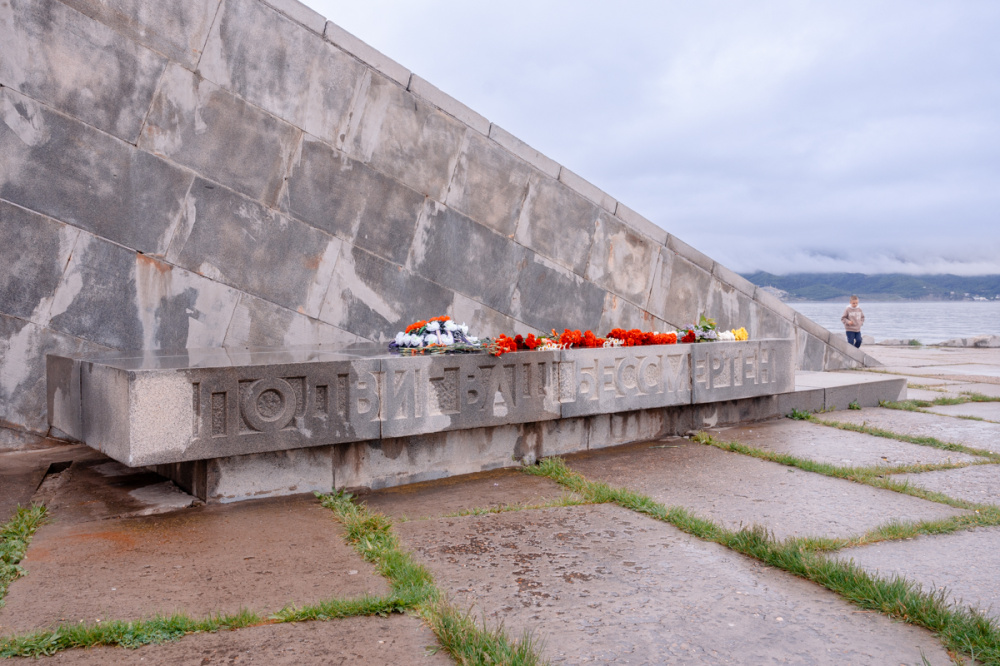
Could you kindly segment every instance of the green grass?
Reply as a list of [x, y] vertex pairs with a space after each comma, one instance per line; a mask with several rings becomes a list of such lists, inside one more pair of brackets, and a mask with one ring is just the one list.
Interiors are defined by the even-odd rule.
[[394, 595], [407, 602], [398, 610], [411, 610], [425, 621], [435, 633], [441, 645], [459, 664], [529, 666], [546, 663], [537, 655], [537, 643], [527, 634], [513, 640], [502, 625], [489, 630], [484, 623], [478, 624], [470, 614], [457, 608], [435, 587], [430, 572], [413, 559], [412, 555], [402, 549], [389, 518], [353, 501], [350, 494], [339, 492], [328, 495], [318, 495], [322, 504], [333, 511], [346, 528], [346, 539], [366, 560], [374, 564], [379, 572], [389, 580]]
[[35, 531], [46, 520], [46, 508], [41, 505], [33, 505], [29, 507], [18, 506], [10, 520], [0, 526], [0, 606], [2, 608], [9, 584], [24, 574], [23, 570], [19, 563], [23, 559]]
[[991, 462], [1000, 463], [1000, 453], [954, 443], [945, 442], [932, 437], [906, 435], [878, 428], [870, 427], [866, 423], [858, 424], [821, 419], [811, 414], [806, 414], [801, 420], [808, 420], [812, 422], [842, 430], [857, 432], [870, 435], [939, 449], [948, 451], [964, 453], [986, 459]]
[[939, 636], [946, 649], [973, 657], [983, 664], [1000, 664], [1000, 631], [988, 617], [975, 609], [958, 608], [948, 603], [943, 592], [924, 592], [920, 586], [897, 577], [881, 578], [868, 573], [851, 562], [830, 558], [807, 547], [818, 545], [820, 540], [793, 539], [778, 541], [762, 527], [755, 526], [737, 531], [730, 530], [692, 514], [680, 507], [667, 507], [648, 497], [632, 491], [586, 480], [583, 476], [568, 469], [560, 458], [550, 458], [525, 471], [550, 478], [596, 503], [613, 502], [623, 507], [671, 524], [683, 531], [699, 538], [715, 542], [762, 562], [819, 584], [837, 593], [862, 609], [877, 611], [896, 619], [927, 628]]

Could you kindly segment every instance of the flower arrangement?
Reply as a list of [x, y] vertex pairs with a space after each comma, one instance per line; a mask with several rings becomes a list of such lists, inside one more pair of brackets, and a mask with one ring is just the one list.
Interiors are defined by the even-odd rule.
[[457, 324], [448, 316], [438, 316], [430, 319], [417, 321], [407, 327], [404, 332], [399, 332], [389, 346], [390, 351], [397, 351], [403, 354], [470, 353], [482, 351], [484, 347], [477, 337], [468, 335], [469, 330], [466, 324]]
[[480, 341], [477, 337], [468, 335], [468, 325], [457, 324], [445, 315], [415, 322], [399, 333], [389, 345], [389, 349], [404, 354], [470, 353], [485, 351], [496, 356], [515, 351], [542, 351], [578, 348], [601, 348], [723, 341], [746, 341], [749, 337], [745, 327], [719, 332], [715, 320], [701, 314], [698, 323], [674, 332], [644, 332], [638, 329], [613, 329], [604, 337], [598, 337], [591, 330], [581, 331], [566, 328], [561, 334], [554, 329], [548, 334], [510, 337], [504, 334]]

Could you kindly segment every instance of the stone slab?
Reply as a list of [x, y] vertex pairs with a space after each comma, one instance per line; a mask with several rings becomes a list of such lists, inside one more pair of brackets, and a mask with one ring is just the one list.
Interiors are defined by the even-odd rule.
[[12, 584], [0, 613], [0, 634], [26, 631], [65, 622], [144, 618], [180, 610], [199, 618], [212, 613], [236, 613], [243, 607], [267, 614], [291, 603], [302, 605], [329, 598], [388, 593], [388, 584], [344, 542], [342, 528], [313, 496], [244, 502], [235, 506], [203, 506], [155, 516], [75, 523], [63, 521], [54, 513], [55, 522], [39, 528], [22, 564], [28, 574]]
[[411, 74], [408, 69], [383, 54], [333, 22], [327, 21], [323, 34], [326, 39], [344, 51], [353, 55], [366, 64], [405, 88], [408, 84]]
[[597, 330], [601, 321], [607, 292], [565, 268], [549, 261], [539, 254], [528, 255], [528, 261], [518, 275], [508, 314], [530, 326], [547, 332], [557, 327], [564, 328], [568, 322], [572, 322], [583, 330]]
[[224, 0], [214, 22], [199, 64], [199, 73], [211, 81], [235, 93], [247, 101], [332, 144], [336, 142], [346, 123], [351, 101], [358, 83], [367, 70], [363, 65], [328, 42], [319, 34], [304, 29], [296, 22], [281, 15], [257, 0]]
[[692, 345], [656, 345], [654, 346], [563, 350], [559, 364], [559, 397], [563, 417], [601, 414], [655, 408], [690, 403], [692, 398], [691, 373]]
[[[650, 238], [659, 246], [664, 246], [667, 239], [667, 232], [659, 226], [649, 220], [619, 201], [614, 212], [615, 216], [626, 223], [635, 230]], [[752, 290], [750, 293], [752, 297]]]
[[491, 126], [489, 135], [492, 140], [510, 152], [533, 166], [544, 174], [553, 179], [558, 178], [561, 166], [555, 162], [494, 123]]
[[358, 499], [371, 510], [379, 512], [398, 520], [418, 520], [434, 518], [479, 509], [488, 509], [519, 505], [523, 506], [555, 501], [565, 497], [578, 497], [551, 480], [527, 474], [519, 469], [499, 469], [490, 471], [407, 485], [362, 494]]
[[593, 451], [567, 458], [568, 465], [588, 478], [641, 492], [668, 506], [679, 505], [698, 515], [704, 515], [732, 529], [760, 524], [780, 539], [792, 536], [816, 536], [843, 537], [859, 534], [891, 520], [921, 520], [942, 518], [964, 513], [953, 508], [839, 479], [830, 478], [676, 438], [636, 444], [597, 452]]
[[900, 541], [884, 542], [839, 551], [837, 556], [844, 559], [852, 559], [861, 567], [885, 577], [897, 575], [921, 584], [924, 590], [930, 592], [945, 592], [947, 599], [962, 606], [974, 606], [995, 619], [1000, 619], [1000, 581], [996, 574], [1000, 564], [1000, 527], [976, 529], [941, 535], [921, 536]]
[[115, 0], [111, 3], [104, 0], [63, 0], [65, 4], [107, 26], [131, 40], [159, 53], [192, 69], [196, 66], [221, 0], [174, 0], [168, 3], [151, 3], [144, 0]]
[[947, 663], [948, 656], [931, 634], [875, 614], [857, 612], [853, 606], [810, 583], [763, 566], [712, 543], [703, 542], [653, 520], [610, 505], [515, 512], [497, 515], [409, 522], [396, 526], [406, 546], [415, 551], [460, 606], [470, 606], [489, 623], [501, 621], [513, 636], [527, 629], [542, 642], [542, 655], [554, 664], [605, 663], [737, 663], [820, 662], [861, 664], [920, 663], [922, 653], [934, 663]]
[[5, 87], [0, 90], [0, 154], [5, 155], [0, 165], [0, 198], [147, 254], [164, 254], [192, 181], [190, 173], [82, 123], [57, 113], [33, 100]]
[[298, 147], [302, 134], [300, 130], [176, 64], [170, 64], [164, 73], [144, 124], [138, 147], [209, 176], [214, 181], [270, 206], [274, 205], [285, 178], [292, 155]]
[[29, 506], [33, 497], [50, 469], [67, 465], [75, 458], [90, 451], [88, 446], [68, 444], [55, 440], [47, 440], [45, 448], [23, 451], [13, 451], [0, 453], [0, 524], [7, 522], [17, 506]]
[[589, 200], [593, 202], [609, 213], [614, 214], [616, 210], [618, 202], [612, 197], [594, 185], [577, 174], [564, 167], [560, 170], [558, 180], [574, 191], [580, 194]]
[[325, 17], [303, 3], [296, 0], [263, 0], [267, 5], [287, 16], [312, 31], [318, 34], [323, 34], [326, 23]]
[[418, 75], [412, 74], [409, 80], [407, 90], [424, 99], [457, 119], [485, 137], [489, 134], [490, 122], [483, 116], [444, 92]]
[[954, 498], [976, 503], [1000, 504], [1000, 467], [994, 464], [986, 464], [951, 470], [944, 470], [917, 474], [901, 475], [897, 477], [900, 481], [905, 480], [916, 486], [939, 492]]
[[602, 216], [598, 218], [586, 274], [587, 279], [601, 287], [636, 304], [645, 304], [651, 289], [654, 272], [650, 271], [650, 266], [655, 265], [661, 246], [637, 232], [614, 217]]
[[880, 408], [866, 408], [862, 410], [841, 411], [819, 416], [824, 420], [850, 423], [883, 429], [891, 432], [908, 435], [934, 437], [942, 441], [1000, 452], [1000, 424], [955, 418], [941, 415]]
[[0, 43], [4, 44], [4, 56], [0, 61], [0, 84], [53, 107], [90, 125], [130, 143], [135, 142], [166, 61], [162, 56], [124, 37], [108, 27], [58, 2], [43, 0], [14, 0], [0, 5]]
[[581, 276], [585, 275], [598, 218], [608, 215], [600, 207], [559, 182], [543, 176], [532, 178], [515, 236], [516, 241]]
[[[963, 393], [979, 393], [993, 397], [1000, 397], [1000, 385], [995, 384], [973, 383], [960, 383], [950, 381], [941, 385], [947, 389], [947, 393], [959, 395]], [[914, 383], [925, 383], [924, 379]]]
[[974, 456], [847, 431], [843, 431], [810, 422], [784, 419], [780, 420], [719, 429], [712, 431], [713, 436], [725, 441], [734, 441], [765, 450], [844, 467], [853, 466], [872, 466], [934, 464], [953, 462], [975, 462], [982, 459]]
[[342, 241], [302, 222], [280, 214], [267, 206], [199, 177], [193, 184], [185, 205], [185, 212], [167, 253], [168, 261], [191, 271], [312, 317], [318, 316], [331, 279]]
[[72, 524], [166, 513], [202, 504], [197, 498], [179, 489], [174, 483], [151, 471], [127, 467], [90, 448], [74, 456], [68, 468], [48, 475], [31, 500], [46, 506], [58, 522]]
[[939, 414], [956, 417], [957, 416], [975, 418], [1000, 423], [1000, 402], [972, 402], [956, 405], [946, 405], [936, 406], [925, 408], [929, 411]]
[[[150, 664], [200, 664], [204, 666], [238, 663], [266, 663], [272, 666], [300, 666], [304, 664], [418, 664], [432, 666], [446, 666], [453, 663], [445, 651], [439, 650], [434, 634], [417, 617], [395, 614], [388, 617], [354, 617], [325, 621], [256, 626], [229, 632], [205, 633], [186, 636], [180, 640], [130, 649], [107, 647], [65, 651], [46, 658], [46, 663], [71, 666], [103, 666], [110, 663], [136, 666]], [[38, 664], [36, 659], [19, 658], [9, 660], [13, 664]]]
[[764, 340], [721, 344], [707, 343], [691, 345], [692, 401], [696, 403], [705, 403], [793, 391], [796, 384], [794, 370], [794, 340]]

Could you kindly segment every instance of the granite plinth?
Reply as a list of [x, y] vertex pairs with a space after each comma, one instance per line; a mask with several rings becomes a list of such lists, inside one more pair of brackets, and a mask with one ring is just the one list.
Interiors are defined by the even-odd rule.
[[[568, 445], [557, 437], [541, 438], [535, 430], [545, 422], [558, 420], [569, 427], [581, 417], [599, 419], [583, 428], [589, 433], [610, 416], [667, 408], [759, 398], [794, 390], [794, 343], [790, 339], [761, 341], [510, 353], [498, 358], [485, 354], [398, 356], [376, 346], [190, 350], [180, 353], [151, 352], [98, 354], [82, 358], [48, 356], [49, 423], [130, 467], [153, 466], [204, 499], [231, 499], [311, 487], [322, 482], [300, 484], [294, 479], [328, 479], [345, 482], [376, 487], [492, 468], [547, 455], [588, 448], [587, 440]], [[271, 490], [266, 482], [278, 458], [285, 478]], [[298, 449], [312, 449], [316, 455], [292, 455]], [[661, 426], [672, 419], [645, 419]]]

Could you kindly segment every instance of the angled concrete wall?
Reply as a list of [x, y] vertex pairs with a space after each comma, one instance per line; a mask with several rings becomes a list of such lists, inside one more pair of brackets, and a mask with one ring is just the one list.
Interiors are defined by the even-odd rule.
[[814, 370], [858, 365], [864, 355], [465, 106], [294, 0], [7, 0], [0, 10], [0, 448], [31, 446], [46, 434], [44, 356], [87, 351], [382, 341], [417, 317], [446, 312], [484, 335], [572, 326], [603, 332], [615, 326], [662, 330], [686, 324], [705, 312], [725, 327], [747, 326], [752, 337], [795, 337], [799, 367]]

